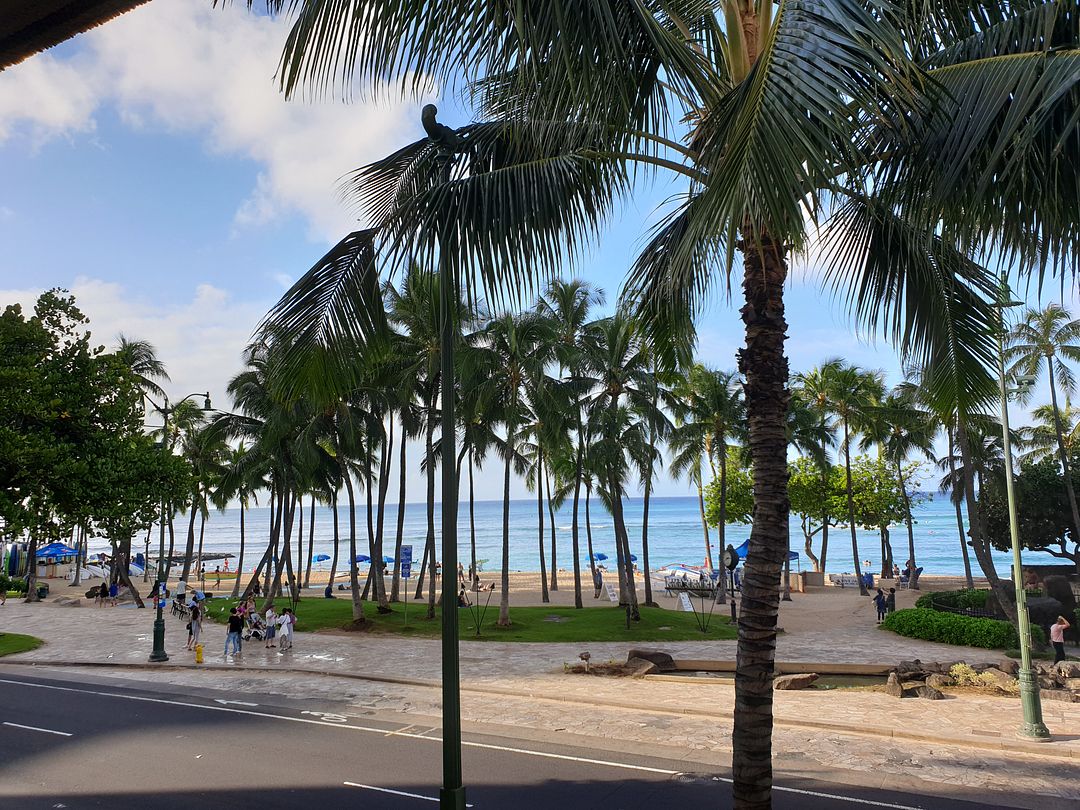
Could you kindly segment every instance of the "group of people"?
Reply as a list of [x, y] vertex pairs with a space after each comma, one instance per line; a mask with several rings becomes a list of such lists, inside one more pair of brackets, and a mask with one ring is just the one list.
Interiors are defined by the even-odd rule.
[[264, 648], [276, 648], [283, 653], [293, 647], [293, 633], [297, 619], [293, 608], [284, 608], [280, 615], [276, 613], [272, 604], [268, 606], [264, 617], [259, 615], [253, 594], [230, 610], [224, 653], [227, 657], [231, 652], [235, 655], [241, 654], [243, 640], [264, 640]]
[[94, 595], [95, 605], [99, 607], [110, 606], [115, 606], [118, 604], [120, 588], [117, 582], [110, 583], [107, 580], [98, 586]]
[[882, 588], [878, 588], [874, 597], [874, 602], [877, 612], [877, 620], [879, 624], [885, 619], [888, 614], [896, 610], [896, 593], [895, 588], [889, 588], [888, 594], [884, 593]]

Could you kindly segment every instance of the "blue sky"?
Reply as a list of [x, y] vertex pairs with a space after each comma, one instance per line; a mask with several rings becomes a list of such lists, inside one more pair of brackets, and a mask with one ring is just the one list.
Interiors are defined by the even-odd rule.
[[[156, 0], [118, 20], [0, 74], [0, 303], [31, 302], [40, 290], [60, 285], [74, 291], [101, 343], [112, 343], [119, 332], [154, 342], [173, 376], [172, 396], [210, 388], [218, 407], [226, 406], [225, 384], [240, 369], [240, 351], [263, 313], [295, 278], [357, 222], [337, 200], [335, 181], [346, 172], [422, 136], [418, 108], [437, 94], [411, 100], [384, 93], [378, 102], [284, 102], [272, 80], [285, 31], [283, 23], [246, 14], [239, 3], [214, 11], [208, 3]], [[837, 354], [896, 378], [898, 366], [890, 346], [859, 341], [845, 316], [816, 283], [797, 272], [787, 295], [792, 370], [801, 370]], [[643, 185], [598, 246], [572, 273], [605, 288], [613, 300], [655, 209], [673, 189]], [[716, 367], [731, 368], [742, 338], [737, 306], [720, 293], [699, 324], [701, 360]], [[488, 471], [477, 480], [480, 497], [498, 497], [502, 488], [498, 471]], [[687, 494], [686, 486], [661, 477], [658, 495]], [[448, 109], [450, 121], [463, 113]]]

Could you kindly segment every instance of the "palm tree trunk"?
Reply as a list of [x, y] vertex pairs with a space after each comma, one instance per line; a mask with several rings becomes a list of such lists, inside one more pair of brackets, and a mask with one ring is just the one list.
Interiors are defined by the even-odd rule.
[[630, 607], [632, 621], [640, 621], [640, 614], [630, 548], [628, 532], [626, 526], [623, 505], [623, 494], [620, 486], [616, 483], [613, 487], [613, 518], [616, 528], [616, 542], [621, 550], [620, 557], [622, 575], [621, 579], [625, 582], [627, 603]]
[[357, 553], [356, 530], [356, 517], [355, 494], [351, 476], [348, 471], [344, 470], [344, 481], [349, 502], [350, 546], [349, 563], [353, 624], [362, 625], [365, 621], [358, 578], [356, 559]]
[[399, 493], [397, 509], [397, 515], [393, 578], [391, 589], [390, 602], [400, 602], [400, 589], [401, 585], [400, 568], [400, 562], [406, 506], [406, 451], [407, 443], [404, 426], [403, 425], [401, 442], [399, 450]]
[[[585, 522], [587, 547], [590, 563], [591, 572], [593, 576], [594, 583], [596, 579], [596, 561], [594, 558], [594, 552], [592, 538], [590, 506], [591, 498], [591, 486], [587, 482], [586, 486], [585, 509]], [[595, 592], [593, 598], [599, 598], [599, 593]]]
[[328, 584], [332, 589], [335, 582], [339, 561], [339, 524], [337, 492], [335, 488], [331, 495], [332, 520], [333, 532], [333, 552], [332, 565]]
[[843, 420], [844, 436], [845, 482], [845, 489], [848, 512], [848, 520], [852, 546], [853, 562], [854, 569], [858, 584], [860, 595], [867, 596], [869, 591], [863, 581], [859, 553], [854, 508], [850, 456], [850, 438], [848, 421], [846, 415]]
[[167, 582], [171, 571], [172, 559], [174, 554], [175, 544], [174, 509], [174, 504], [170, 503], [168, 507], [168, 513], [167, 524], [169, 539], [169, 543], [168, 554], [165, 563], [165, 576], [163, 579]]
[[772, 690], [781, 568], [788, 545], [789, 515], [786, 420], [789, 397], [787, 386], [789, 371], [784, 348], [786, 328], [783, 293], [787, 270], [784, 248], [761, 234], [754, 246], [743, 251], [745, 273], [743, 285], [746, 302], [741, 311], [746, 328], [746, 345], [739, 357], [739, 369], [744, 374], [754, 494], [753, 520], [742, 584], [741, 613], [739, 617], [732, 756], [735, 806], [742, 810], [771, 808], [773, 700]]
[[[576, 609], [583, 609], [581, 578], [579, 531], [578, 523], [581, 480], [582, 452], [579, 428], [579, 437], [575, 457], [575, 474], [571, 529], [572, 535], [572, 549], [574, 572], [574, 601]], [[591, 559], [591, 547], [590, 550], [590, 568], [594, 567], [595, 563]]]
[[[974, 585], [970, 560], [968, 552], [968, 546], [965, 540], [965, 534], [961, 503], [959, 497], [953, 499], [962, 554], [964, 564], [966, 585], [967, 589], [973, 589]], [[954, 431], [950, 425], [947, 429], [950, 479], [954, 488], [963, 486], [958, 480], [955, 464]]]
[[[908, 538], [909, 556], [914, 566], [916, 559], [910, 498], [906, 490], [906, 486], [901, 465], [899, 459], [896, 459], [896, 466], [900, 488], [904, 504], [904, 508], [905, 520]], [[891, 576], [891, 569], [886, 575], [883, 571], [883, 576]], [[912, 587], [918, 589], [917, 579]], [[883, 560], [883, 568], [885, 563]]]
[[547, 603], [551, 601], [548, 588], [544, 544], [544, 520], [543, 497], [543, 458], [542, 451], [538, 445], [536, 465], [534, 472], [537, 497], [538, 531], [538, 543], [541, 587], [542, 591], [542, 602]]
[[700, 462], [697, 473], [697, 485], [699, 505], [699, 512], [704, 534], [705, 548], [705, 564], [710, 571], [714, 569], [711, 547], [711, 541], [705, 512], [705, 508], [701, 475]]
[[[264, 569], [270, 572], [276, 541], [276, 533], [281, 521], [275, 517], [280, 509], [280, 500], [277, 496], [276, 488], [272, 485], [270, 491], [269, 511], [270, 515], [269, 537], [266, 548], [242, 593], [242, 597], [246, 598], [260, 578]], [[269, 603], [269, 591], [267, 583], [263, 590], [265, 600], [262, 608], [264, 612]]]
[[198, 493], [196, 492], [192, 499], [191, 510], [189, 521], [187, 544], [186, 544], [184, 564], [180, 577], [180, 581], [187, 583], [189, 580], [191, 569], [191, 565], [195, 549], [195, 522], [197, 510]]
[[310, 583], [311, 572], [313, 563], [313, 552], [314, 536], [316, 513], [316, 500], [313, 492], [310, 497], [309, 506], [309, 526], [308, 549], [304, 579], [304, 587], [308, 587]]
[[[821, 572], [825, 572], [826, 568], [830, 517], [827, 510], [828, 498], [823, 499], [823, 505], [826, 509], [822, 514], [822, 539], [820, 559], [820, 563], [815, 559], [815, 570]], [[822, 473], [823, 489], [827, 494], [828, 490], [828, 470], [823, 468]], [[823, 463], [827, 465], [827, 447], [824, 440], [821, 446]], [[821, 426], [824, 430], [825, 427], [824, 419]]]
[[240, 541], [239, 556], [236, 568], [236, 576], [231, 594], [231, 599], [237, 599], [239, 595], [245, 551], [245, 501], [241, 497], [240, 506]]
[[[372, 560], [378, 560], [378, 575], [375, 580], [376, 588], [377, 609], [379, 613], [384, 614], [391, 612], [388, 604], [383, 563], [384, 549], [384, 535], [386, 503], [390, 479], [394, 439], [394, 420], [391, 418], [380, 458], [380, 467], [376, 525], [375, 542], [375, 553]], [[397, 558], [395, 554], [395, 565]]]
[[957, 441], [961, 456], [962, 470], [964, 478], [964, 492], [968, 514], [970, 542], [978, 563], [988, 581], [991, 591], [1001, 610], [1016, 627], [1018, 624], [1016, 606], [1007, 587], [1000, 580], [983, 531], [981, 516], [975, 494], [975, 471], [971, 456], [969, 441], [963, 417], [958, 415], [957, 428]]
[[425, 576], [430, 562], [431, 572], [431, 596], [427, 618], [434, 618], [434, 561], [432, 557], [434, 550], [435, 533], [434, 522], [435, 468], [433, 450], [433, 438], [435, 423], [435, 393], [432, 397], [428, 407], [425, 451], [427, 462], [427, 532], [416, 591], [413, 597], [418, 600], [422, 599]]
[[205, 510], [205, 502], [200, 505], [199, 512], [200, 524], [198, 546], [196, 565], [202, 579], [205, 581], [204, 571], [203, 556], [206, 517]]
[[650, 572], [648, 526], [652, 475], [650, 469], [649, 474], [646, 478], [643, 495], [643, 512], [642, 539], [644, 587], [645, 605], [649, 607], [658, 607], [653, 598]]
[[546, 474], [543, 477], [543, 482], [546, 489], [547, 505], [549, 516], [549, 520], [551, 539], [551, 553], [550, 586], [550, 591], [558, 591], [557, 535], [554, 509], [552, 501], [550, 476]]
[[513, 452], [511, 437], [513, 433], [513, 426], [508, 424], [506, 428], [507, 434], [507, 445], [505, 450], [504, 471], [503, 506], [502, 539], [501, 584], [500, 605], [497, 625], [501, 627], [509, 627], [511, 623], [509, 612], [509, 520], [510, 498], [511, 467]]
[[1057, 398], [1054, 374], [1054, 363], [1053, 358], [1048, 356], [1047, 359], [1052, 409], [1060, 462], [1062, 466], [1063, 478], [1070, 507], [1072, 519], [1073, 538], [1080, 538], [1080, 512], [1070, 470], [1070, 466], [1063, 435], [1062, 423]]
[[473, 450], [470, 446], [469, 453], [469, 463], [468, 467], [469, 479], [469, 510], [470, 532], [471, 560], [472, 581], [470, 581], [469, 586], [471, 588], [476, 579], [477, 573], [476, 531], [475, 518], [475, 502], [474, 487], [473, 464]]

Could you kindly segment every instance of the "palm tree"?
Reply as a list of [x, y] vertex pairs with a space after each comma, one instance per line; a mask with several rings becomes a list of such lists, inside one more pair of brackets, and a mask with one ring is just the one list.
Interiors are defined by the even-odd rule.
[[869, 410], [876, 406], [883, 394], [883, 384], [880, 374], [867, 372], [846, 363], [827, 366], [827, 400], [829, 408], [838, 420], [842, 430], [841, 448], [844, 456], [847, 515], [851, 539], [854, 571], [859, 583], [860, 594], [867, 596], [868, 592], [862, 578], [857, 536], [857, 527], [853, 497], [851, 469], [851, 445], [853, 434], [867, 424]]
[[[905, 480], [903, 465], [915, 451], [931, 462], [935, 459], [933, 444], [937, 430], [929, 413], [916, 406], [916, 394], [909, 385], [901, 384], [888, 394], [879, 405], [869, 409], [862, 446], [865, 450], [872, 444], [878, 446], [882, 457], [893, 467], [903, 502], [908, 541], [908, 558], [913, 569], [917, 566], [910, 498], [908, 484]], [[891, 577], [891, 561], [882, 553], [882, 577]], [[910, 587], [918, 590], [918, 578], [912, 575]], [[887, 542], [887, 527], [883, 527], [883, 547]]]
[[[829, 386], [831, 377], [844, 362], [838, 358], [831, 358], [811, 370], [797, 374], [795, 388], [798, 396], [806, 402], [809, 409], [818, 416], [818, 422], [821, 433], [820, 447], [815, 457], [820, 459], [819, 468], [821, 472], [823, 489], [827, 490], [827, 482], [830, 470], [828, 451], [833, 442], [832, 414], [829, 405]], [[828, 503], [823, 501], [821, 518], [822, 524], [822, 537], [819, 563], [821, 571], [826, 571], [829, 533], [831, 517], [828, 513]]]
[[1022, 446], [1026, 451], [1023, 457], [1024, 461], [1038, 462], [1060, 453], [1060, 449], [1063, 445], [1066, 457], [1072, 459], [1080, 449], [1080, 408], [1073, 407], [1067, 398], [1064, 408], [1056, 411], [1052, 405], [1043, 405], [1032, 409], [1031, 415], [1036, 424], [1019, 430], [1022, 440]]
[[246, 512], [252, 502], [257, 502], [257, 492], [266, 486], [264, 460], [241, 441], [235, 448], [231, 447], [225, 451], [218, 485], [211, 496], [212, 502], [222, 513], [231, 501], [238, 502], [240, 509], [239, 525], [240, 537], [239, 555], [236, 565], [236, 577], [231, 595], [233, 599], [239, 598], [245, 554], [246, 536], [245, 525]]
[[[477, 98], [490, 118], [512, 115], [521, 138], [493, 149], [498, 122], [450, 133], [475, 148], [468, 172], [441, 186], [433, 150], [408, 146], [366, 180], [382, 193], [374, 208], [379, 227], [414, 254], [433, 255], [452, 221], [456, 250], [486, 283], [519, 282], [551, 270], [597, 228], [617, 197], [631, 193], [632, 164], [674, 171], [688, 182], [686, 197], [656, 233], [631, 279], [654, 328], [682, 326], [711, 289], [710, 279], [730, 273], [732, 253], [742, 252], [747, 344], [739, 360], [746, 382], [756, 506], [747, 567], [737, 692], [748, 710], [736, 715], [735, 796], [739, 807], [765, 807], [770, 796], [772, 634], [759, 631], [776, 625], [776, 587], [787, 537], [785, 420], [787, 401], [783, 293], [790, 249], [808, 242], [805, 211], [832, 212], [837, 278], [859, 316], [920, 357], [958, 333], [986, 361], [992, 312], [978, 294], [960, 316], [954, 304], [974, 289], [986, 293], [985, 275], [952, 252], [952, 244], [979, 247], [987, 237], [1027, 268], [1051, 256], [1062, 264], [1075, 260], [1079, 239], [1072, 75], [1066, 68], [1078, 39], [1068, 12], [1046, 5], [1047, 25], [1019, 24], [1007, 3], [973, 15], [967, 6], [885, 13], [854, 2], [825, 4], [722, 2], [723, 25], [713, 4], [551, 3], [527, 15], [506, 14], [504, 4], [491, 2], [402, 4], [374, 9], [299, 0], [280, 75], [286, 91], [392, 77], [408, 83], [480, 81]], [[685, 117], [692, 129], [686, 143], [667, 137]], [[1038, 200], [1031, 192], [1031, 176], [1041, 178]]]
[[[550, 284], [538, 303], [539, 311], [552, 322], [554, 328], [555, 354], [559, 369], [558, 376], [562, 379], [564, 370], [570, 373], [565, 387], [573, 417], [573, 425], [576, 438], [573, 471], [573, 503], [571, 527], [575, 590], [575, 608], [583, 609], [580, 565], [579, 508], [584, 447], [581, 391], [590, 385], [580, 372], [582, 361], [582, 340], [592, 307], [603, 304], [603, 292], [586, 282], [579, 280], [566, 281], [558, 279]], [[596, 564], [590, 559], [591, 567]]]
[[158, 383], [171, 381], [163, 362], [158, 359], [154, 346], [149, 341], [131, 340], [121, 333], [118, 337], [118, 343], [115, 353], [116, 357], [134, 373], [137, 387], [145, 394], [150, 394], [159, 398], [165, 398], [165, 393]]
[[[1073, 535], [1080, 538], [1080, 512], [1070, 470], [1070, 456], [1066, 445], [1062, 414], [1058, 404], [1058, 388], [1068, 396], [1074, 393], [1076, 386], [1075, 376], [1065, 361], [1074, 363], [1080, 361], [1080, 319], [1072, 319], [1071, 314], [1060, 305], [1051, 304], [1042, 310], [1028, 308], [1024, 313], [1021, 322], [1015, 325], [1008, 337], [1009, 345], [1006, 351], [1006, 360], [1011, 361], [1010, 376], [1028, 375], [1038, 378], [1042, 375], [1044, 359], [1051, 399], [1050, 406], [1059, 459], [1063, 472], [1063, 478], [1071, 512]], [[1030, 396], [1030, 387], [1021, 387], [1022, 397]]]

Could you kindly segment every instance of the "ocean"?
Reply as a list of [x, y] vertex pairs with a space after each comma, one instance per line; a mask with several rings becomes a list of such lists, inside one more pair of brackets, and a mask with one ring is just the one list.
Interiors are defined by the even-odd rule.
[[[696, 496], [651, 498], [649, 528], [650, 564], [653, 570], [669, 563], [702, 565], [706, 553]], [[937, 494], [916, 507], [914, 531], [917, 561], [927, 575], [963, 575], [963, 565], [954, 509], [946, 494]], [[523, 498], [510, 503], [510, 568], [517, 571], [538, 571], [537, 501]], [[502, 501], [478, 501], [475, 506], [477, 558], [484, 561], [481, 571], [498, 569], [501, 561]], [[232, 508], [222, 512], [212, 511], [205, 526], [204, 553], [237, 553], [239, 549], [239, 508]], [[245, 570], [251, 570], [257, 562], [268, 538], [269, 509], [258, 506], [247, 511]], [[831, 528], [826, 571], [840, 573], [853, 571], [849, 534], [846, 528]], [[421, 555], [426, 533], [426, 512], [424, 503], [406, 503], [403, 542], [413, 545], [414, 559]], [[591, 509], [594, 550], [615, 559], [612, 518], [594, 498]], [[555, 515], [559, 568], [572, 569], [571, 540], [572, 503], [568, 501]], [[316, 507], [315, 553], [332, 555], [332, 515], [329, 507]], [[641, 560], [642, 499], [634, 497], [624, 505], [632, 551]], [[880, 566], [880, 545], [877, 531], [858, 531], [860, 561], [870, 559], [876, 571]], [[469, 566], [469, 521], [467, 500], [459, 506], [460, 559]], [[908, 557], [906, 528], [900, 524], [890, 530], [894, 559], [902, 568]], [[396, 504], [387, 504], [385, 552], [392, 555], [397, 516]], [[362, 501], [357, 508], [357, 553], [367, 553], [366, 515]], [[338, 504], [343, 561], [348, 555], [348, 505]], [[737, 546], [749, 537], [749, 526], [728, 525], [725, 542]], [[187, 516], [176, 516], [176, 553], [182, 553], [186, 539]], [[803, 553], [803, 538], [796, 517], [791, 521], [791, 549]], [[994, 555], [999, 572], [1008, 577], [1011, 555], [996, 551]], [[1057, 561], [1048, 554], [1025, 552], [1025, 562], [1052, 563]], [[582, 500], [580, 539], [582, 565], [588, 565]], [[550, 528], [545, 504], [545, 556], [550, 567]], [[803, 555], [792, 570], [812, 570], [812, 563]], [[305, 558], [310, 517], [305, 501], [304, 522]], [[716, 530], [710, 529], [714, 564], [718, 562]], [[157, 552], [158, 532], [155, 526], [150, 545], [151, 559]], [[90, 551], [108, 549], [104, 540], [90, 540]], [[133, 552], [143, 550], [142, 537], [133, 542]], [[813, 547], [818, 555], [821, 536], [816, 536]], [[436, 535], [440, 525], [439, 508], [436, 504]], [[978, 565], [972, 556], [973, 572], [978, 575]], [[328, 570], [329, 561], [320, 566]]]

